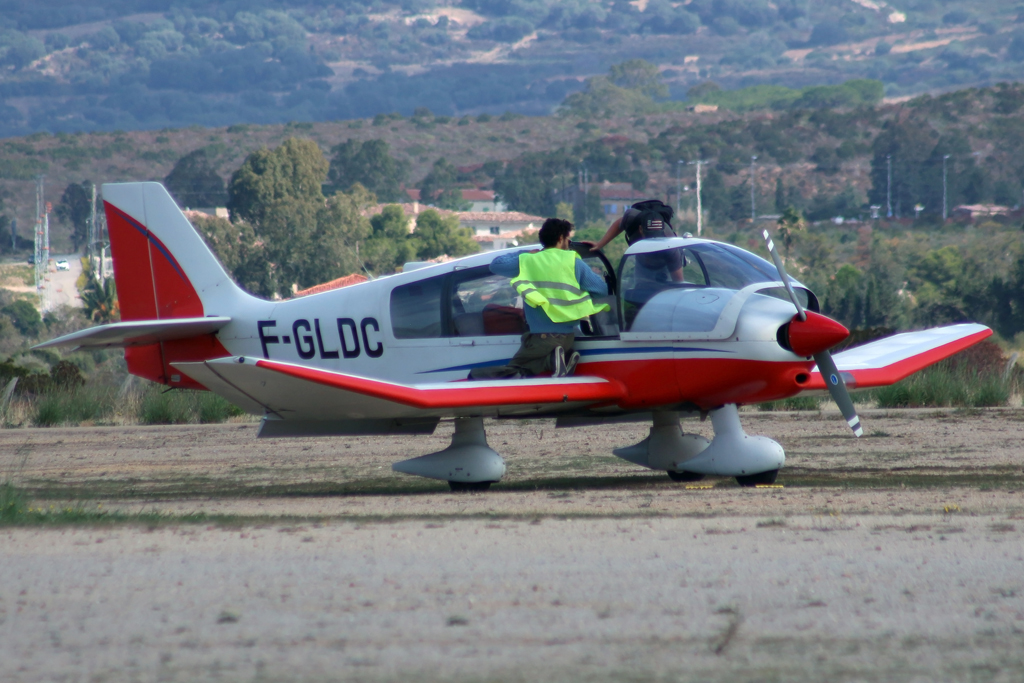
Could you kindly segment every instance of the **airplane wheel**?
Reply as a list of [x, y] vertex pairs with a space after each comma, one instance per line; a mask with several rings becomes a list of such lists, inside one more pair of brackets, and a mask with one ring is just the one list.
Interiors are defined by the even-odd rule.
[[737, 476], [736, 478], [738, 485], [745, 487], [752, 487], [761, 484], [771, 484], [775, 483], [779, 470], [777, 469], [751, 475]]
[[698, 473], [685, 471], [674, 471], [670, 470], [666, 472], [671, 480], [677, 482], [695, 482], [704, 479], [706, 475]]
[[468, 482], [448, 481], [451, 492], [480, 492], [488, 490], [490, 486], [493, 482], [489, 481], [479, 482]]

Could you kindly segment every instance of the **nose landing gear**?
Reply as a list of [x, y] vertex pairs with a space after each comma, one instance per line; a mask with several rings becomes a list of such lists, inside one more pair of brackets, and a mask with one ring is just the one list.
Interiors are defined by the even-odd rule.
[[712, 441], [696, 435], [682, 434], [678, 413], [669, 411], [656, 411], [649, 437], [636, 445], [613, 450], [617, 456], [648, 468], [665, 470], [673, 481], [687, 482], [698, 481], [706, 475], [734, 477], [741, 486], [751, 486], [774, 483], [786, 459], [781, 445], [767, 437], [746, 435], [741, 425], [736, 404], [729, 404], [709, 412], [716, 435]]

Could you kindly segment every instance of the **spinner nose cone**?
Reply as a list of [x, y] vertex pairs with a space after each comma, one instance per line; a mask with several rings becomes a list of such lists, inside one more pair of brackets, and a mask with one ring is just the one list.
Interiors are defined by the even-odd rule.
[[781, 345], [798, 355], [805, 356], [810, 356], [829, 349], [849, 337], [849, 330], [839, 323], [825, 316], [810, 311], [806, 311], [807, 320], [803, 321], [796, 317], [780, 329], [779, 341]]

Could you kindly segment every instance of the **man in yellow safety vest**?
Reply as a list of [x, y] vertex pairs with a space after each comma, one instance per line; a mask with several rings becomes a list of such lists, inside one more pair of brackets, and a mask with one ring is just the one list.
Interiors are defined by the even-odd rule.
[[608, 295], [608, 287], [604, 280], [592, 271], [570, 247], [573, 225], [567, 220], [548, 218], [538, 233], [543, 250], [530, 252], [518, 252], [496, 257], [489, 267], [493, 273], [512, 278], [512, 285], [524, 300], [524, 311], [529, 331], [522, 336], [520, 348], [507, 366], [475, 369], [470, 375], [472, 379], [528, 377], [549, 372], [555, 377], [572, 375], [581, 355], [573, 350], [577, 323], [588, 316], [608, 309], [608, 304], [595, 304], [591, 297]]

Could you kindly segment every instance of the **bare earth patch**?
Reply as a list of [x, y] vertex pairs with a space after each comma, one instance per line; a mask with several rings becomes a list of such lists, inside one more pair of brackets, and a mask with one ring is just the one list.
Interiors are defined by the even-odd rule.
[[[255, 440], [253, 425], [0, 431], [0, 477], [11, 476], [40, 504], [233, 515], [211, 524], [183, 524], [0, 528], [0, 655], [5, 681], [72, 680], [491, 681], [1022, 680], [1024, 668], [1024, 410], [865, 412], [866, 439], [854, 440], [837, 414], [743, 413], [745, 428], [781, 441], [788, 453], [778, 489], [739, 489], [731, 480], [709, 479], [710, 488], [688, 488], [609, 456], [611, 448], [643, 439], [644, 424], [555, 431], [552, 422], [488, 423], [489, 442], [508, 460], [508, 477], [487, 494], [453, 495], [443, 485], [391, 473], [391, 462], [445, 447], [452, 429], [444, 424], [433, 437]], [[683, 427], [710, 436], [709, 426], [693, 421]]]

